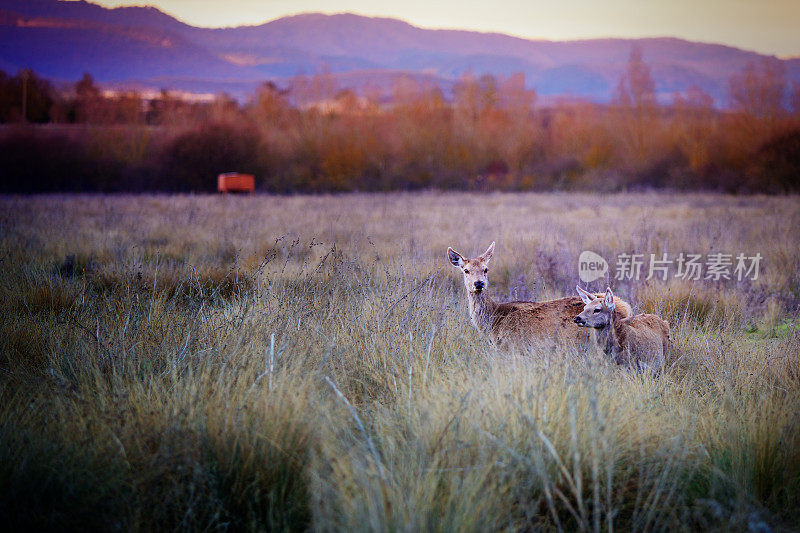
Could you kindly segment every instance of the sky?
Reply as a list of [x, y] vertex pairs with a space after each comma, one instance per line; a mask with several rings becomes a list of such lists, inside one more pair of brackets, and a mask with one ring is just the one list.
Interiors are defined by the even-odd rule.
[[128, 5], [152, 5], [191, 25], [213, 27], [258, 24], [293, 14], [312, 12], [335, 13], [349, 12], [362, 15], [399, 18], [418, 26], [429, 28], [461, 29], [504, 33], [531, 39], [565, 40], [604, 37], [633, 37], [672, 36], [698, 41], [720, 43], [782, 57], [800, 56], [800, 0], [485, 0], [397, 0], [389, 2], [374, 0], [146, 0], [89, 0], [108, 7]]

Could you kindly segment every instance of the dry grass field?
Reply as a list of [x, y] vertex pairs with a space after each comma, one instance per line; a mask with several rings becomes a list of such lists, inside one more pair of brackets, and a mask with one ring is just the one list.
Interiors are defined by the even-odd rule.
[[[783, 530], [800, 528], [800, 206], [798, 197], [740, 197], [694, 194], [419, 194], [269, 197], [163, 196], [54, 196], [0, 197], [0, 515], [6, 527], [19, 529], [112, 530], [528, 531], [533, 530]], [[543, 299], [574, 294], [579, 252], [591, 249], [609, 260], [619, 253], [759, 253], [764, 257], [758, 280], [610, 280], [613, 289], [639, 312], [658, 313], [672, 324], [673, 346], [662, 375], [637, 374], [615, 366], [592, 350], [541, 348], [525, 353], [498, 353], [470, 326], [461, 275], [444, 259], [447, 245], [467, 254], [481, 253], [492, 240], [498, 241], [489, 275], [491, 294], [498, 300]], [[602, 291], [606, 279], [590, 285]]]

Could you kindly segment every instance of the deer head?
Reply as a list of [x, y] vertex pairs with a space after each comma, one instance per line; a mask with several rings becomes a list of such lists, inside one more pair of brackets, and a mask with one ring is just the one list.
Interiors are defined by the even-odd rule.
[[486, 251], [478, 257], [470, 259], [466, 258], [448, 246], [447, 253], [448, 259], [452, 265], [458, 268], [462, 271], [465, 285], [468, 292], [473, 293], [480, 293], [488, 287], [488, 265], [493, 253], [495, 244], [493, 241]]
[[576, 286], [576, 290], [583, 301], [585, 305], [583, 311], [578, 315], [573, 318], [574, 322], [580, 326], [599, 329], [606, 327], [610, 324], [615, 305], [614, 296], [610, 288], [607, 288], [604, 297], [599, 297]]

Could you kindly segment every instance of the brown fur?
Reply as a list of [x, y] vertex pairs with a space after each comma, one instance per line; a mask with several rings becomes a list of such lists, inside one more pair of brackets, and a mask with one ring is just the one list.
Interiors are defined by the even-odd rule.
[[[496, 304], [492, 325], [492, 339], [499, 345], [519, 344], [537, 340], [554, 339], [561, 343], [583, 343], [589, 341], [589, 331], [576, 327], [573, 321], [574, 316], [583, 309], [583, 304], [579, 297], [567, 297], [543, 302], [512, 302]], [[619, 303], [620, 309], [629, 309], [629, 305], [620, 299]], [[628, 314], [621, 314], [622, 319]]]
[[658, 316], [650, 314], [645, 314], [623, 317], [617, 308], [617, 299], [609, 288], [605, 295], [587, 293], [578, 288], [584, 303], [582, 310], [575, 318], [576, 323], [595, 330], [598, 345], [606, 355], [613, 358], [617, 363], [638, 368], [647, 368], [657, 371], [661, 369], [671, 341], [669, 324]]
[[[524, 345], [550, 340], [554, 340], [563, 343], [576, 343], [587, 342], [589, 335], [586, 330], [576, 327], [573, 321], [574, 316], [584, 307], [579, 297], [570, 297], [541, 302], [519, 302], [497, 303], [487, 294], [488, 282], [488, 264], [494, 249], [494, 242], [485, 253], [475, 258], [467, 259], [448, 247], [448, 260], [462, 271], [467, 292], [470, 315], [474, 326], [492, 342], [499, 346]], [[630, 305], [619, 299], [618, 307], [621, 318], [627, 317], [630, 313]]]
[[633, 366], [640, 366], [644, 364], [656, 368], [663, 366], [663, 360], [671, 341], [669, 324], [658, 316], [650, 314], [641, 314], [626, 319], [613, 322], [617, 343], [615, 357], [617, 363]]

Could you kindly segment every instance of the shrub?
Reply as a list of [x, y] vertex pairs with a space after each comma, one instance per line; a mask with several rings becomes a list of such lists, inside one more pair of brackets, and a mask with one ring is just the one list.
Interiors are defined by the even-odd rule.
[[800, 190], [800, 128], [773, 138], [762, 145], [757, 152], [748, 173], [748, 184], [751, 189], [761, 192], [776, 193], [796, 192]]
[[63, 134], [42, 134], [33, 130], [25, 128], [16, 130], [0, 139], [0, 164], [3, 169], [0, 192], [9, 193], [35, 193], [61, 191], [94, 191], [105, 188], [103, 184], [109, 182], [118, 172], [112, 161], [94, 158], [87, 150], [84, 144]]
[[239, 125], [220, 123], [213, 123], [202, 126], [199, 130], [189, 131], [177, 137], [164, 148], [160, 161], [160, 181], [154, 185], [157, 189], [175, 191], [214, 191], [216, 187], [216, 176], [223, 172], [244, 172], [258, 174], [258, 158], [259, 138], [257, 132], [248, 125]]

